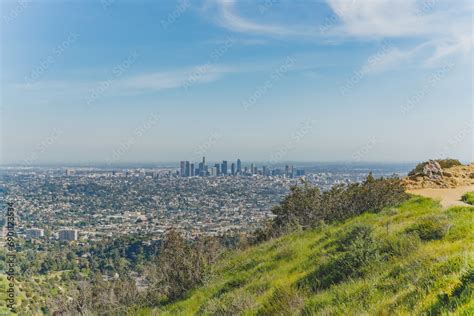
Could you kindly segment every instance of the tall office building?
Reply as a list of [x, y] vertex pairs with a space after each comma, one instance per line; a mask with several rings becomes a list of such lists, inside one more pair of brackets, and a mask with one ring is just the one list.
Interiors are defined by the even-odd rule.
[[293, 178], [293, 165], [286, 165], [285, 168], [285, 175], [288, 177]]
[[228, 166], [227, 165], [227, 161], [224, 160], [222, 163], [221, 167], [221, 171], [222, 175], [227, 175], [227, 170]]
[[185, 161], [181, 161], [180, 164], [180, 176], [183, 177], [185, 176]]
[[190, 170], [190, 163], [191, 162], [187, 161], [185, 163], [185, 176], [188, 177], [189, 177], [191, 173]]
[[242, 172], [241, 160], [239, 159], [237, 159], [237, 173], [239, 174], [243, 173]]
[[250, 167], [250, 173], [253, 174], [254, 174], [254, 172], [255, 166], [253, 162]]
[[214, 167], [211, 167], [210, 170], [210, 176], [213, 177], [217, 176], [217, 169], [214, 165]]
[[205, 158], [203, 155], [202, 160], [203, 161], [199, 163], [199, 176], [207, 176], [207, 170], [208, 172], [207, 168], [208, 169], [205, 163]]
[[220, 176], [221, 174], [220, 164], [216, 163], [214, 167], [216, 168], [216, 176]]
[[190, 176], [195, 176], [195, 172], [194, 163], [191, 163], [190, 166]]
[[236, 173], [236, 167], [235, 163], [232, 163], [231, 166], [231, 174], [234, 176]]
[[266, 166], [263, 166], [262, 174], [265, 176], [269, 175], [268, 172], [268, 170]]

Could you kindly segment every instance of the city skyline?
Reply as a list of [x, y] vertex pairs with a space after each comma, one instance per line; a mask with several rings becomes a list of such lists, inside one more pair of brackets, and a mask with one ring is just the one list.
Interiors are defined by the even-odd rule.
[[145, 4], [119, 1], [75, 2], [2, 2], [1, 157], [0, 164], [86, 163], [167, 162], [205, 155], [212, 157], [230, 157], [237, 152], [243, 160], [264, 161], [421, 161], [426, 159], [451, 157], [467, 161], [473, 161], [472, 114], [472, 4], [468, 1], [388, 1], [366, 2], [333, 0], [295, 3], [288, 1], [263, 1], [258, 3], [208, 0], [192, 2], [184, 0]]
[[222, 160], [222, 164], [218, 162], [213, 164], [207, 165], [205, 156], [202, 157], [202, 162], [198, 163], [197, 168], [195, 163], [191, 161], [180, 161], [179, 169], [176, 174], [182, 177], [192, 177], [197, 176], [201, 177], [232, 176], [250, 176], [254, 175], [273, 176], [283, 176], [292, 178], [305, 175], [304, 169], [297, 169], [291, 164], [286, 164], [284, 170], [280, 169], [273, 164], [259, 166], [252, 162], [250, 165], [245, 165], [242, 169], [242, 162], [240, 158], [238, 158], [233, 162], [230, 163], [226, 160]]

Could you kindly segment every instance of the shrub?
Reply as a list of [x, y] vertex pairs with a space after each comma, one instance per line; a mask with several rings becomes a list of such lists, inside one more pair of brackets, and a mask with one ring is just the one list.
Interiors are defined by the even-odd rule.
[[219, 298], [214, 298], [209, 300], [204, 304], [200, 308], [197, 314], [200, 315], [217, 315], [215, 316], [239, 315], [243, 314], [245, 311], [250, 309], [254, 306], [255, 302], [253, 297], [245, 291], [240, 290], [233, 292], [227, 293]]
[[454, 166], [458, 166], [462, 165], [460, 161], [456, 159], [437, 159], [439, 160], [435, 160], [440, 164], [440, 166], [444, 169], [450, 168]]
[[473, 205], [474, 205], [474, 192], [469, 192], [465, 194], [462, 197], [462, 201], [468, 204]]
[[417, 235], [413, 234], [408, 234], [410, 235], [387, 236], [380, 241], [380, 253], [384, 255], [386, 258], [395, 257], [399, 257], [408, 255], [414, 252], [420, 245], [420, 239]]
[[180, 299], [190, 290], [200, 285], [205, 281], [209, 274], [210, 267], [219, 254], [219, 249], [214, 240], [210, 239], [203, 239], [191, 244], [179, 233], [173, 230], [166, 234], [159, 257], [148, 268], [147, 274], [150, 285], [149, 291], [160, 293], [164, 297], [169, 301]]
[[[372, 229], [367, 226], [356, 226], [337, 242], [340, 249], [344, 251], [341, 255], [333, 257], [327, 262], [321, 265], [313, 272], [298, 282], [298, 287], [306, 287], [315, 292], [330, 287], [331, 285], [340, 283], [350, 278], [362, 277], [370, 267], [370, 265], [375, 263], [379, 257], [378, 243], [374, 239], [372, 235]], [[352, 241], [347, 237], [352, 236]]]
[[290, 316], [295, 315], [304, 307], [304, 302], [303, 298], [299, 295], [296, 289], [289, 287], [277, 287], [271, 297], [264, 303], [262, 308], [258, 311], [257, 315], [286, 315]]
[[347, 185], [339, 185], [333, 186], [330, 190], [322, 192], [316, 187], [313, 187], [306, 183], [302, 186], [293, 187], [290, 194], [286, 197], [281, 204], [272, 210], [276, 216], [272, 226], [273, 234], [266, 235], [280, 235], [286, 233], [292, 227], [298, 226], [304, 228], [313, 227], [321, 222], [330, 222], [338, 220], [342, 220], [359, 215], [364, 212], [378, 212], [387, 207], [393, 207], [407, 200], [409, 195], [405, 193], [404, 188], [398, 178], [383, 178], [375, 179], [370, 173], [364, 183], [358, 183]]
[[278, 261], [281, 260], [291, 260], [295, 255], [295, 251], [292, 249], [285, 247], [287, 248], [285, 248], [279, 252], [274, 256], [274, 260]]
[[409, 234], [416, 234], [420, 239], [424, 241], [437, 240], [443, 238], [447, 231], [448, 227], [448, 222], [445, 220], [435, 216], [428, 216], [421, 219], [416, 223], [407, 228], [405, 232]]
[[349, 232], [345, 234], [336, 241], [337, 249], [344, 251], [351, 247], [356, 240], [371, 240], [372, 236], [373, 230], [372, 226], [365, 224], [356, 224]]
[[224, 284], [221, 289], [218, 290], [214, 296], [215, 297], [219, 297], [226, 293], [243, 286], [247, 283], [247, 280], [243, 278], [234, 278]]

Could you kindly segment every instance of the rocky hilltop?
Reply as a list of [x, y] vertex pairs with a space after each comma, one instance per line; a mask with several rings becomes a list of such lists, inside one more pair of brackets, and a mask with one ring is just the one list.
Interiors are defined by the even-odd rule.
[[403, 179], [403, 183], [408, 190], [428, 188], [453, 188], [463, 186], [474, 185], [474, 163], [463, 165], [455, 160], [430, 160], [416, 166], [416, 168], [409, 173], [407, 177]]

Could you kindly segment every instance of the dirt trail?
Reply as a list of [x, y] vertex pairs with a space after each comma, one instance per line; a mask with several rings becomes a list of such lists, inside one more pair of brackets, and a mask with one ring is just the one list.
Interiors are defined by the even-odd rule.
[[419, 195], [435, 199], [440, 201], [441, 205], [445, 208], [452, 206], [468, 206], [470, 205], [460, 201], [462, 196], [463, 195], [468, 192], [474, 192], [474, 185], [470, 185], [466, 186], [461, 186], [454, 188], [427, 188], [421, 189], [407, 190], [407, 192], [412, 194]]

